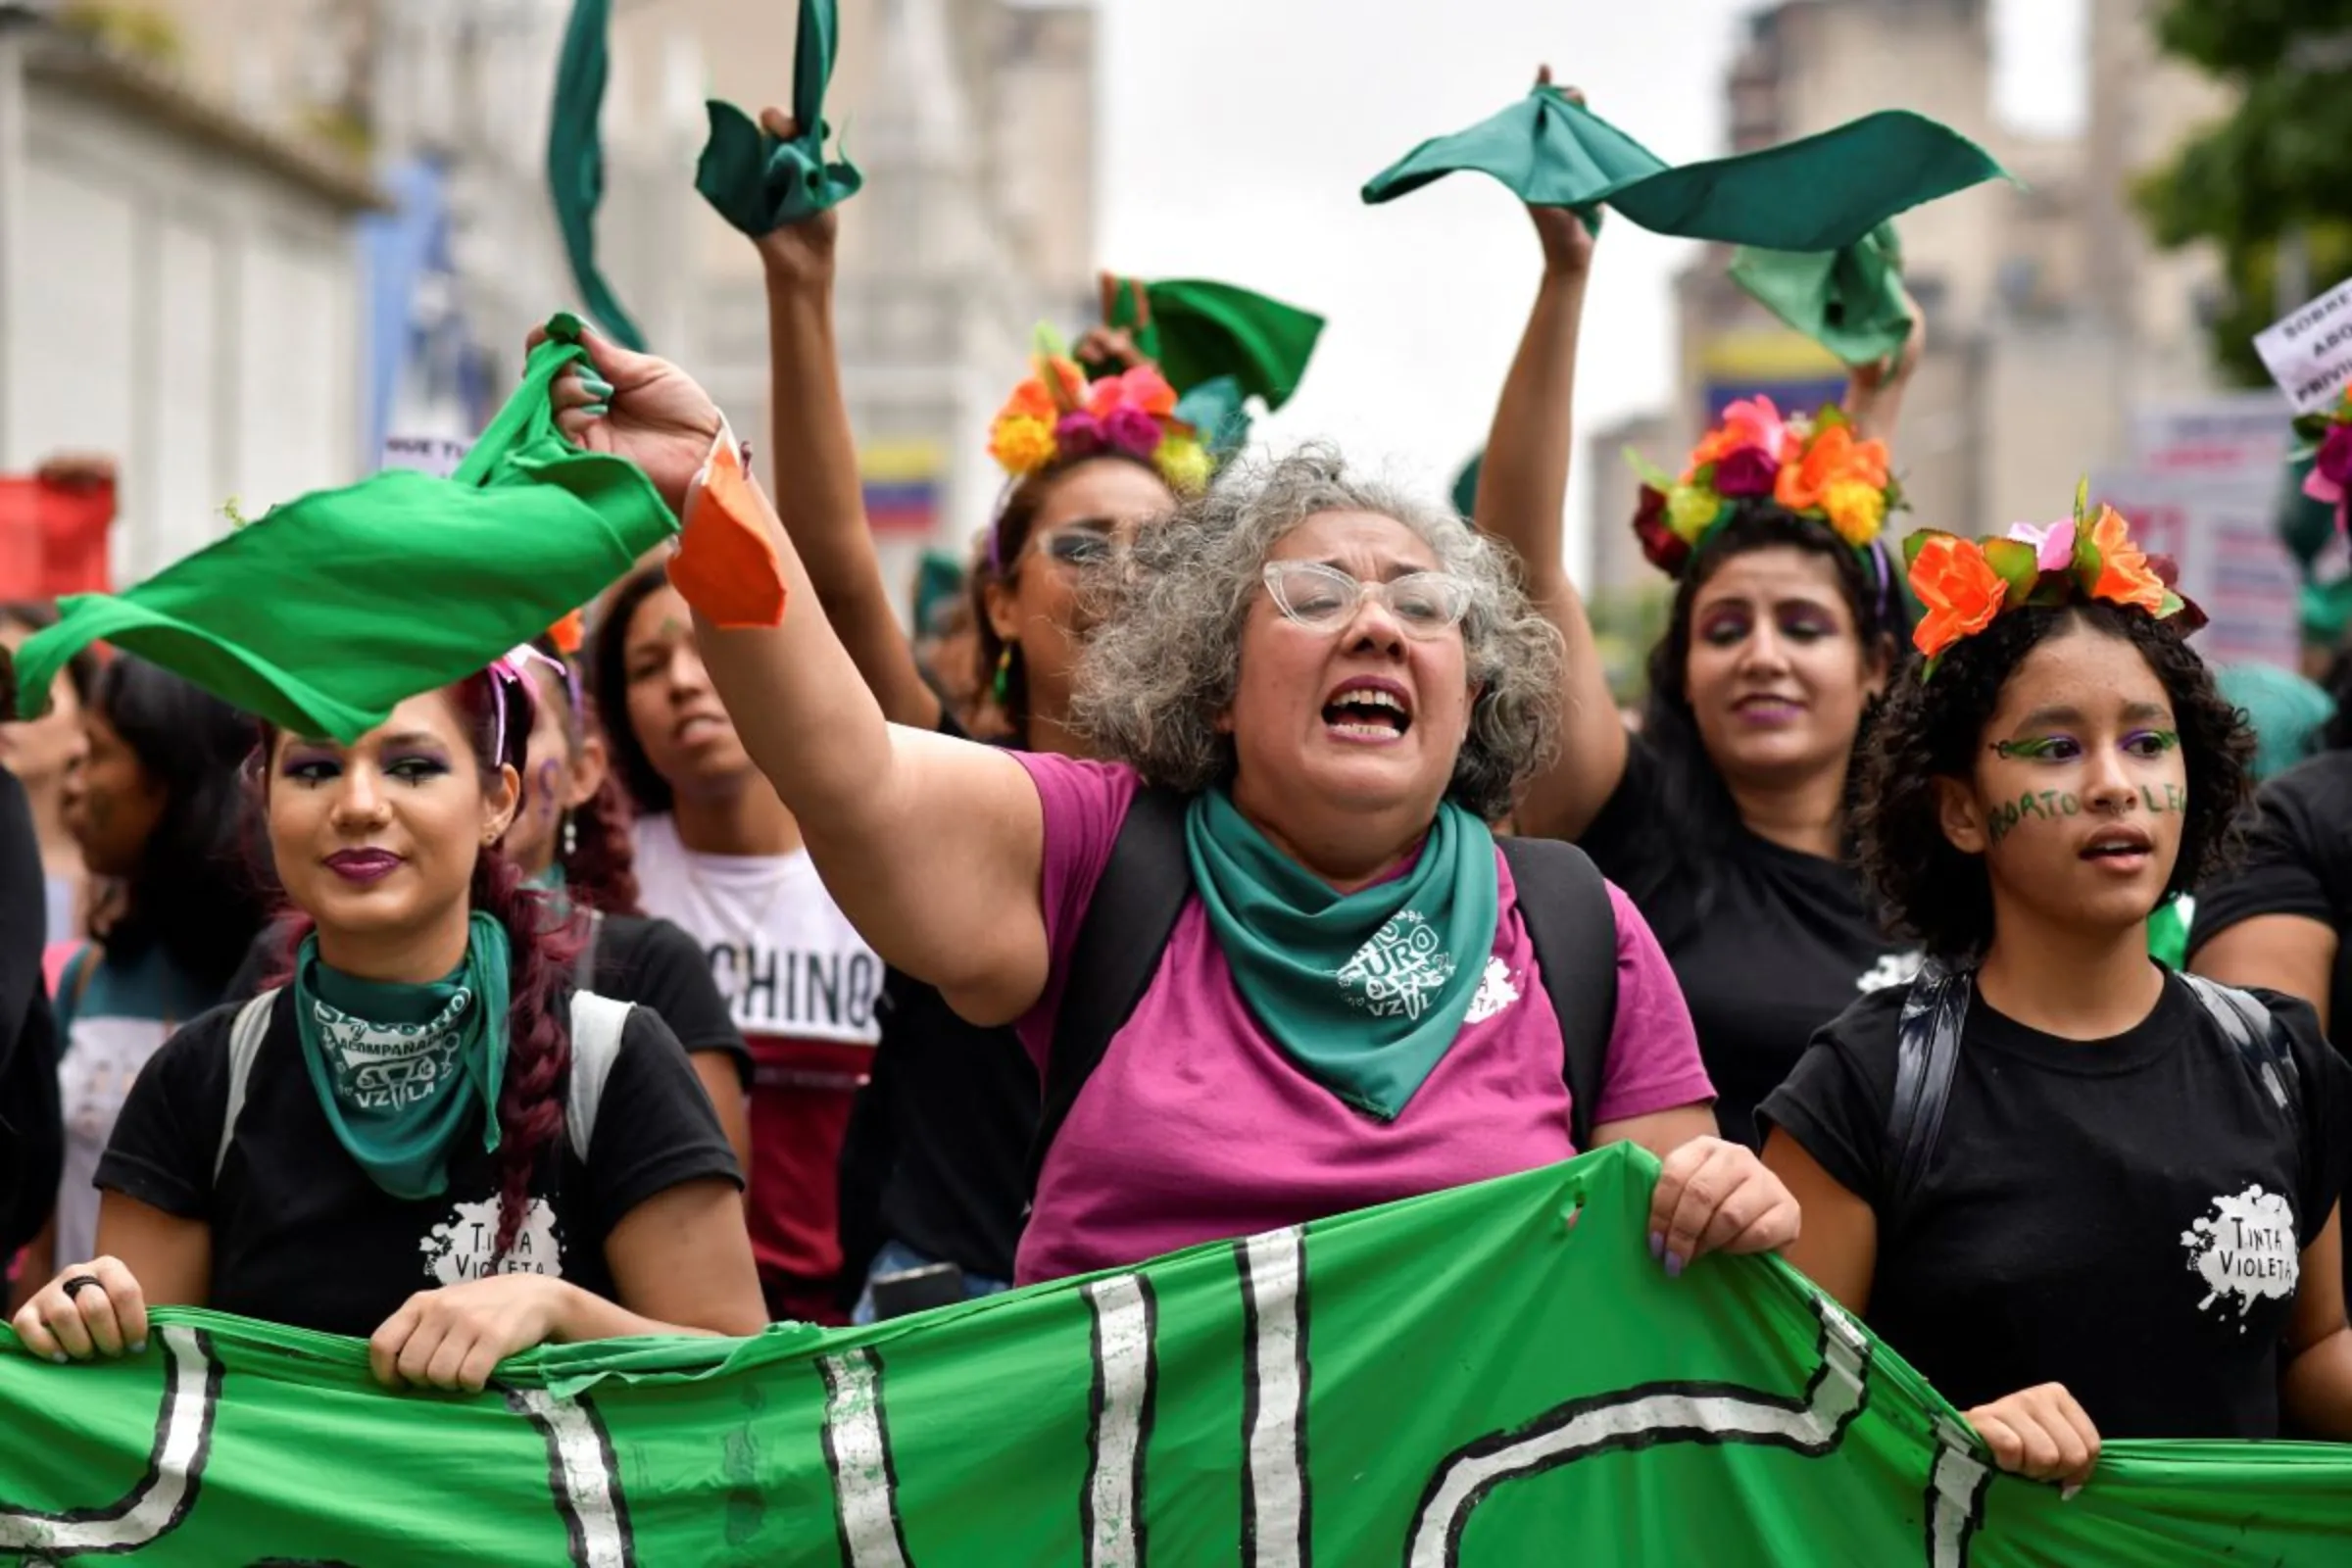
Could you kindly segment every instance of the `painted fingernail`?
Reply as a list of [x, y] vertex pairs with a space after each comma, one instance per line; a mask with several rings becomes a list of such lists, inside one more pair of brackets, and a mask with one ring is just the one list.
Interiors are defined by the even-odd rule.
[[1678, 1278], [1685, 1266], [1683, 1257], [1678, 1253], [1668, 1252], [1664, 1260], [1665, 1272], [1670, 1279]]
[[593, 374], [584, 373], [579, 376], [580, 386], [599, 400], [607, 400], [612, 395], [614, 388], [611, 383]]
[[143, 1339], [131, 1345], [129, 1348], [129, 1353], [134, 1355], [143, 1354], [147, 1348], [147, 1341]]
[[62, 1365], [68, 1364], [70, 1360], [69, 1355], [61, 1350], [52, 1352], [50, 1358], [55, 1364]]
[[2062, 1486], [2060, 1490], [2061, 1502], [2070, 1502], [2082, 1490], [2082, 1483], [2073, 1483]]
[[1664, 1242], [1663, 1233], [1653, 1232], [1648, 1235], [1648, 1249], [1654, 1260], [1663, 1255]]
[[592, 417], [601, 417], [609, 415], [609, 405], [603, 402], [599, 402], [583, 406], [579, 412], [585, 416]]

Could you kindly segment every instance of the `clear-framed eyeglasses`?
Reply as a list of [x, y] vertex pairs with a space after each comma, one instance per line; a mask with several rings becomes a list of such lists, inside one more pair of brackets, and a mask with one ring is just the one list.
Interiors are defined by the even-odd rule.
[[1262, 580], [1277, 607], [1290, 620], [1315, 631], [1335, 631], [1348, 623], [1366, 598], [1379, 601], [1408, 637], [1420, 640], [1436, 637], [1458, 625], [1469, 610], [1472, 590], [1461, 578], [1442, 571], [1420, 571], [1384, 581], [1360, 581], [1346, 571], [1316, 562], [1285, 561], [1266, 564]]

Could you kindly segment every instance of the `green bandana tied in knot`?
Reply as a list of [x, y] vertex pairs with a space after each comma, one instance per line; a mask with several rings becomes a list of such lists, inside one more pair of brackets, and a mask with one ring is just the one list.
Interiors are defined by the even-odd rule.
[[797, 134], [790, 140], [777, 139], [736, 106], [716, 100], [707, 102], [710, 132], [696, 170], [696, 189], [735, 228], [755, 238], [803, 221], [848, 199], [861, 189], [862, 175], [845, 157], [828, 158], [824, 147], [831, 130], [823, 117], [823, 102], [833, 70], [839, 32], [835, 0], [800, 0], [796, 40], [792, 110]]
[[370, 982], [346, 975], [319, 962], [316, 935], [306, 938], [297, 956], [293, 998], [303, 1054], [321, 1106], [339, 1141], [380, 1189], [404, 1201], [435, 1198], [447, 1191], [449, 1157], [461, 1131], [478, 1103], [485, 1152], [500, 1147], [497, 1107], [506, 1063], [511, 954], [507, 933], [501, 923], [478, 911], [470, 916], [466, 960], [442, 982], [420, 985]]
[[1275, 847], [1236, 809], [1224, 789], [1211, 789], [1193, 800], [1185, 824], [1194, 884], [1246, 1004], [1285, 1054], [1348, 1103], [1385, 1121], [1396, 1119], [1453, 1043], [1483, 980], [1498, 927], [1498, 879], [1493, 836], [1478, 818], [1450, 803], [1443, 805], [1414, 865], [1404, 875], [1345, 895], [1337, 892]]

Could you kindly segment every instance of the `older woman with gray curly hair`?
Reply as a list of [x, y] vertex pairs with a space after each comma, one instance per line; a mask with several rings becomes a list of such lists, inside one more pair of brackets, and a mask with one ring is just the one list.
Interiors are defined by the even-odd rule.
[[[976, 1024], [1014, 1023], [1045, 1073], [1053, 1122], [1065, 999], [1102, 1035], [1046, 1154], [1016, 1274], [1024, 1283], [1099, 1268], [1562, 1160], [1582, 1142], [1636, 1141], [1665, 1160], [1652, 1207], [1652, 1250], [1673, 1274], [1703, 1250], [1771, 1250], [1795, 1237], [1796, 1204], [1748, 1151], [1714, 1138], [1710, 1089], [1672, 971], [1634, 907], [1591, 873], [1592, 919], [1553, 956], [1603, 977], [1606, 1044], [1591, 1107], [1571, 1104], [1564, 1039], [1508, 861], [1486, 826], [1555, 741], [1558, 643], [1514, 585], [1508, 564], [1458, 518], [1348, 475], [1333, 453], [1315, 449], [1224, 481], [1135, 540], [1119, 562], [1080, 671], [1077, 711], [1109, 762], [1012, 753], [888, 724], [829, 625], [770, 507], [733, 465], [708, 396], [670, 366], [589, 339], [596, 372], [614, 388], [604, 411], [566, 378], [556, 393], [568, 435], [638, 461], [689, 521], [675, 578], [693, 608], [709, 669], [752, 757], [775, 783], [841, 907], [884, 959], [930, 983]], [[1134, 925], [1086, 946], [1089, 908], [1170, 873], [1181, 890], [1164, 938]], [[1126, 997], [1102, 991], [1103, 955], [1140, 930], [1153, 941]], [[1130, 852], [1130, 816], [1161, 818], [1156, 852]]]

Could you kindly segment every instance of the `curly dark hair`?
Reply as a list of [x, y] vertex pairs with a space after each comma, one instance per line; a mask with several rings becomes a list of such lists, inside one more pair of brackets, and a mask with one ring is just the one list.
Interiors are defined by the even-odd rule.
[[[1661, 767], [1665, 819], [1689, 825], [1681, 840], [1684, 872], [1703, 880], [1731, 840], [1740, 820], [1733, 800], [1705, 748], [1688, 698], [1687, 677], [1694, 604], [1699, 590], [1731, 560], [1758, 549], [1791, 547], [1831, 562], [1862, 648], [1885, 647], [1889, 655], [1889, 689], [1909, 660], [1909, 612], [1882, 545], [1859, 553], [1818, 520], [1802, 517], [1768, 500], [1736, 501], [1736, 514], [1686, 566], [1675, 591], [1668, 627], [1649, 653], [1642, 736]], [[1882, 701], [1867, 706], [1855, 735], [1847, 771], [1845, 801], [1850, 814]]]
[[1942, 832], [1936, 778], [1973, 778], [1987, 724], [2012, 674], [2034, 647], [2073, 624], [2127, 641], [2140, 653], [2170, 698], [2188, 777], [2181, 848], [2164, 897], [2184, 893], [2227, 865], [2235, 848], [2241, 812], [2251, 800], [2254, 738], [2239, 710], [2223, 697], [2208, 668], [2173, 627], [2133, 609], [2096, 602], [2029, 609], [2000, 615], [1983, 632], [1960, 641], [1946, 653], [1932, 683], [1906, 678], [1888, 702], [1867, 771], [1863, 803], [1856, 814], [1863, 868], [1883, 904], [1890, 929], [1919, 939], [1934, 957], [1969, 962], [1984, 956], [1994, 934], [1990, 882], [1982, 858], [1955, 849]]

